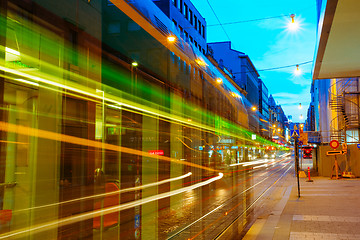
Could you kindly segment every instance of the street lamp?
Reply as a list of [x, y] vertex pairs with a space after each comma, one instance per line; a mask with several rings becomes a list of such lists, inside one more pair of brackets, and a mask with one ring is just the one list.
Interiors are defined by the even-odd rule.
[[217, 78], [216, 81], [219, 85], [220, 84], [222, 83], [222, 79], [221, 78]]
[[168, 42], [175, 42], [176, 38], [173, 36], [168, 36], [167, 38]]
[[294, 72], [295, 75], [298, 76], [301, 74], [301, 70], [299, 69], [299, 65], [296, 65], [296, 68]]
[[254, 105], [251, 109], [252, 111], [256, 111], [257, 109], [256, 105], [255, 107]]
[[131, 63], [133, 64], [132, 65], [133, 67], [137, 67], [138, 65], [139, 64], [135, 61]]
[[298, 108], [301, 109], [302, 109], [302, 106], [300, 102]]
[[299, 26], [298, 22], [297, 22], [294, 20], [295, 16], [295, 14], [291, 14], [290, 16], [291, 20], [288, 25], [288, 29], [292, 31], [293, 31], [297, 30]]

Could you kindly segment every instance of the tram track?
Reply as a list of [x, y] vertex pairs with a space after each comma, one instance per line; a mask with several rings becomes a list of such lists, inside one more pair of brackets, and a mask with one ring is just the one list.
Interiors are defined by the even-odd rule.
[[[217, 215], [214, 213], [218, 213], [230, 205], [230, 209], [233, 210], [237, 207], [238, 204], [234, 207], [231, 203], [238, 199], [239, 197], [248, 192], [257, 186], [263, 183], [271, 178], [278, 173], [286, 168], [286, 170], [267, 187], [263, 190], [257, 198], [245, 209], [233, 219], [232, 219], [231, 223], [226, 226], [223, 230], [215, 235], [212, 239], [218, 239], [240, 218], [250, 211], [253, 206], [263, 197], [265, 196], [268, 191], [270, 191], [273, 186], [281, 179], [285, 176], [292, 166], [288, 166], [293, 161], [289, 161], [277, 170], [269, 175], [262, 179], [258, 182], [240, 192], [234, 195], [229, 199], [228, 199], [220, 205], [216, 207], [207, 213], [186, 226], [181, 229], [167, 238], [168, 240], [172, 239], [176, 239], [182, 235], [189, 229], [198, 223], [205, 220], [212, 215]], [[216, 222], [217, 222], [222, 218], [230, 213], [230, 211], [226, 211], [224, 210], [225, 214], [221, 213], [218, 217], [214, 217], [217, 218], [209, 224], [201, 231], [195, 235], [188, 239], [194, 239], [209, 228]], [[252, 169], [247, 173], [251, 172], [252, 174], [256, 172], [261, 169]], [[247, 179], [242, 182], [248, 181], [255, 178], [253, 177]], [[272, 171], [274, 168], [276, 169], [278, 165], [268, 171]], [[262, 173], [259, 177], [264, 175]], [[280, 164], [280, 162], [277, 163]]]

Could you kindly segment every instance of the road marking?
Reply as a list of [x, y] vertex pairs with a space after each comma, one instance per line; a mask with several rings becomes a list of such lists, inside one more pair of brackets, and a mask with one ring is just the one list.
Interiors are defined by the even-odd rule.
[[360, 235], [358, 234], [343, 234], [327, 233], [323, 233], [303, 232], [290, 232], [290, 236], [289, 240], [322, 240], [326, 239], [328, 240], [347, 239], [351, 239], [353, 240], [360, 239]]
[[352, 223], [356, 223], [360, 222], [360, 217], [341, 216], [333, 216], [315, 215], [293, 215], [293, 221], [316, 221], [325, 222], [323, 221], [330, 222], [339, 222]]

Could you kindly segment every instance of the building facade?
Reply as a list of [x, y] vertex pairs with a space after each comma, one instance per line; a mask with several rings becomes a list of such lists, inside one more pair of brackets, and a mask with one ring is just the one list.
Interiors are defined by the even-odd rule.
[[270, 120], [269, 116], [269, 103], [268, 90], [266, 86], [263, 81], [259, 78], [259, 112], [261, 115], [259, 120], [260, 128], [260, 134], [263, 136], [270, 138], [270, 127], [271, 125], [269, 121]]
[[[255, 67], [250, 59], [248, 55], [238, 51], [231, 48], [231, 42], [217, 42], [215, 43], [208, 43], [208, 52], [211, 53], [212, 57], [218, 62], [220, 66], [223, 66], [229, 69], [234, 78], [234, 82], [247, 92], [246, 98], [247, 100], [247, 107], [249, 112], [253, 111], [252, 114], [249, 114], [249, 121], [250, 129], [255, 132], [260, 133], [259, 114], [259, 75]], [[254, 106], [257, 110], [256, 111], [251, 110]]]
[[[360, 158], [357, 146], [359, 142], [359, 82], [360, 70], [359, 66], [360, 60], [356, 57], [360, 51], [357, 41], [355, 41], [360, 35], [357, 27], [360, 22], [358, 17], [349, 19], [347, 16], [352, 16], [360, 10], [360, 2], [356, 1], [327, 1], [317, 0], [317, 6], [318, 24], [317, 35], [316, 58], [314, 62], [313, 76], [314, 94], [315, 128], [320, 130], [321, 138], [321, 145], [319, 148], [319, 173], [325, 176], [331, 176], [331, 169], [333, 165], [331, 156], [326, 156], [326, 151], [329, 150], [328, 142], [336, 140], [343, 144], [343, 150], [347, 153], [337, 157], [339, 165], [344, 176], [351, 177], [360, 175], [360, 169], [353, 161]], [[342, 30], [346, 27], [345, 31]]]
[[201, 16], [200, 12], [196, 9], [190, 0], [152, 0], [165, 14], [169, 19], [171, 19], [175, 26], [179, 31], [182, 38], [187, 42], [193, 45], [197, 49], [205, 55], [206, 53], [206, 32], [207, 32], [205, 19]]

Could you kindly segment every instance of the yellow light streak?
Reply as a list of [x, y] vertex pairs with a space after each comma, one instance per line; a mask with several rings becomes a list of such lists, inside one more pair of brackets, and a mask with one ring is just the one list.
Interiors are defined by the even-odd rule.
[[[251, 142], [257, 142], [250, 139], [243, 133], [233, 133], [204, 124], [198, 123], [194, 121], [188, 122], [186, 118], [180, 117], [177, 115], [170, 114], [165, 111], [163, 111], [143, 105], [124, 99], [120, 99], [113, 95], [107, 94], [107, 96], [105, 99], [106, 105], [110, 104], [119, 106], [119, 108], [126, 107], [134, 111], [138, 111], [142, 114], [149, 114], [156, 117], [166, 119], [166, 122], [170, 120], [176, 122], [177, 124], [181, 124], [189, 126], [195, 129], [203, 130], [205, 129], [211, 132], [215, 133], [224, 134], [228, 136], [244, 140]], [[39, 76], [34, 76], [17, 70], [1, 66], [0, 65], [0, 70], [14, 74], [19, 76], [23, 78], [28, 78], [40, 83], [45, 83], [46, 85], [39, 85], [39, 87], [43, 87], [49, 89], [48, 85], [67, 90], [66, 94], [73, 95], [72, 91], [73, 92], [83, 95], [82, 98], [86, 96], [88, 100], [95, 100], [100, 101], [104, 97], [97, 95], [99, 94], [94, 93], [94, 89], [87, 88], [83, 85], [77, 84], [75, 83], [69, 83], [65, 85], [58, 82], [64, 82], [62, 78], [52, 76], [37, 72], [35, 73]], [[83, 81], [92, 80], [87, 78], [80, 75], [76, 75], [79, 80], [85, 80]], [[61, 92], [59, 89], [53, 89], [54, 91]], [[56, 67], [51, 67], [55, 70], [59, 70]], [[240, 131], [248, 131], [246, 130], [240, 129]], [[54, 79], [54, 81], [48, 80], [49, 79]], [[32, 83], [33, 85], [39, 83]], [[72, 84], [72, 86], [68, 85]], [[64, 71], [63, 69], [60, 70]]]
[[199, 168], [213, 172], [219, 172], [217, 170], [199, 165], [194, 163], [181, 161], [177, 159], [159, 155], [153, 155], [146, 152], [129, 148], [124, 147], [96, 141], [88, 139], [85, 139], [68, 135], [57, 133], [52, 132], [44, 130], [32, 128], [24, 126], [8, 123], [0, 121], [0, 130], [8, 132], [18, 133], [17, 134], [30, 136], [43, 138], [46, 139], [69, 143], [102, 149], [128, 153], [141, 156], [153, 158], [166, 161], [169, 161], [194, 167]]
[[154, 201], [169, 197], [201, 187], [209, 184], [222, 178], [224, 173], [219, 173], [219, 176], [211, 178], [203, 182], [199, 183], [186, 187], [168, 192], [159, 194], [138, 200], [127, 203], [92, 211], [52, 221], [43, 224], [39, 224], [35, 226], [12, 231], [4, 234], [0, 234], [0, 239], [4, 239], [12, 237], [18, 237], [30, 233], [34, 234], [55, 228], [58, 228], [70, 224], [94, 218], [99, 216], [121, 211], [148, 203]]
[[166, 183], [183, 179], [192, 175], [192, 172], [188, 172], [188, 173], [178, 177], [167, 179], [160, 181], [143, 185], [140, 186], [123, 189], [116, 191], [94, 195], [89, 196], [70, 200], [61, 202], [44, 205], [35, 207], [18, 210], [13, 212], [15, 214], [20, 212], [38, 209], [56, 206], [59, 205], [67, 204], [79, 201], [81, 201], [99, 198], [127, 192], [130, 192], [145, 189], [151, 187], [157, 186]]

